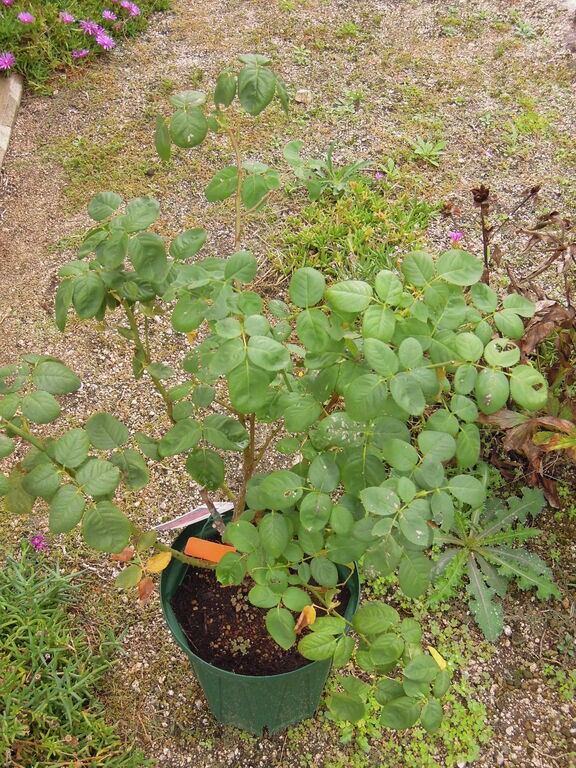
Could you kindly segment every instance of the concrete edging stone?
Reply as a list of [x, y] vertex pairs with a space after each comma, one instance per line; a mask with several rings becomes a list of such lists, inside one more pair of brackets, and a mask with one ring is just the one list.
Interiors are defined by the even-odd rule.
[[15, 73], [7, 77], [0, 77], [0, 170], [1, 170], [12, 130], [16, 117], [22, 96], [23, 90], [23, 79], [20, 74]]

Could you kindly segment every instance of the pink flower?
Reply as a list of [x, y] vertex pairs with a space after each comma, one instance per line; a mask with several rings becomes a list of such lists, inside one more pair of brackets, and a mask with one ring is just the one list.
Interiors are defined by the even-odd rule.
[[60, 12], [60, 17], [62, 22], [65, 23], [71, 23], [75, 21], [75, 17], [71, 14], [67, 12]]
[[86, 49], [75, 49], [73, 50], [72, 51], [72, 58], [74, 59], [78, 59], [83, 58], [89, 54], [89, 51]]
[[458, 245], [463, 238], [464, 237], [462, 233], [458, 231], [453, 231], [449, 233], [451, 243], [452, 247]]
[[3, 5], [8, 6], [12, 5], [14, 2], [14, 0], [2, 0]]
[[15, 58], [13, 54], [9, 52], [2, 52], [0, 55], [0, 70], [7, 70], [11, 68], [15, 62]]
[[98, 34], [100, 32], [104, 32], [103, 28], [94, 22], [84, 20], [80, 20], [79, 25], [82, 30], [85, 34], [94, 35]]
[[33, 23], [35, 20], [35, 18], [31, 13], [27, 12], [20, 12], [17, 17], [20, 22], [24, 23]]
[[129, 15], [132, 17], [140, 15], [140, 10], [138, 6], [129, 0], [121, 0], [120, 4], [122, 8], [129, 11]]
[[107, 9], [105, 9], [102, 13], [102, 18], [109, 21], [114, 21], [118, 18], [117, 17], [115, 13]]
[[40, 551], [45, 551], [49, 549], [48, 543], [43, 535], [36, 535], [30, 538], [30, 543], [35, 550]]
[[106, 50], [110, 50], [116, 46], [115, 42], [109, 35], [99, 32], [95, 36], [96, 43]]
[[377, 180], [381, 180], [384, 178], [384, 174], [380, 172], [376, 172], [375, 175], [375, 179]]

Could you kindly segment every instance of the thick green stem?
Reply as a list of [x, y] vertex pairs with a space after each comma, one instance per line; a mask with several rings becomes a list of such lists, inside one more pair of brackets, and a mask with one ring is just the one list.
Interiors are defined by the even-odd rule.
[[255, 414], [249, 414], [249, 442], [243, 453], [243, 475], [241, 488], [237, 500], [233, 515], [233, 520], [236, 520], [243, 513], [245, 506], [245, 500], [247, 485], [253, 474], [255, 467]]

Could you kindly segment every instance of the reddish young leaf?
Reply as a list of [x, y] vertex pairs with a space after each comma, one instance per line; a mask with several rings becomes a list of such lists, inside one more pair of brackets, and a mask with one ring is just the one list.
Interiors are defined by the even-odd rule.
[[144, 577], [138, 584], [138, 591], [140, 603], [143, 604], [146, 602], [154, 591], [154, 582], [148, 577]]
[[133, 558], [134, 554], [134, 549], [131, 547], [125, 547], [120, 553], [112, 554], [111, 557], [114, 560], [118, 562], [129, 562]]

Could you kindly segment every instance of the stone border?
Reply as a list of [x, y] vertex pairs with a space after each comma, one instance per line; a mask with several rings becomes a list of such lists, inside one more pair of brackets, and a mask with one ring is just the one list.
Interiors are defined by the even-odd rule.
[[23, 89], [23, 77], [16, 73], [6, 77], [0, 77], [0, 169], [1, 171], [8, 145], [12, 129], [21, 100]]

